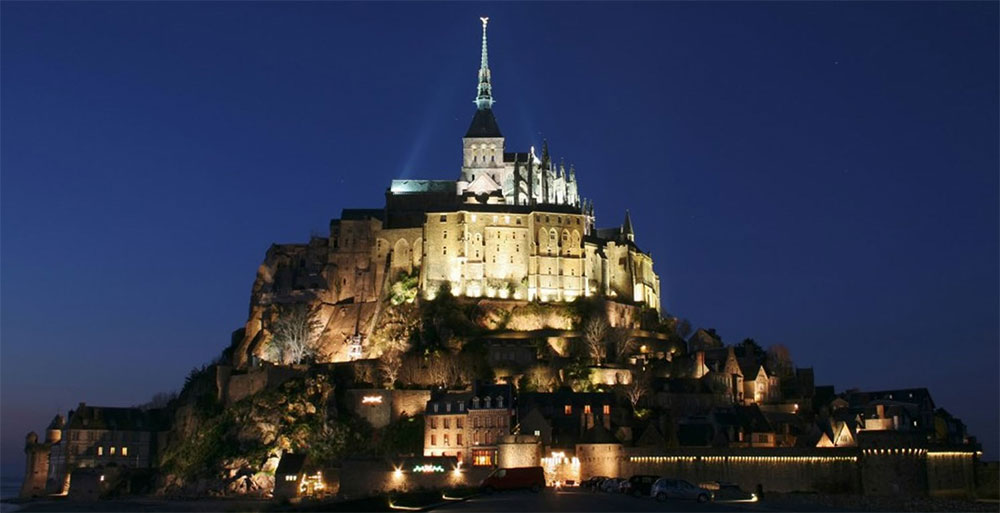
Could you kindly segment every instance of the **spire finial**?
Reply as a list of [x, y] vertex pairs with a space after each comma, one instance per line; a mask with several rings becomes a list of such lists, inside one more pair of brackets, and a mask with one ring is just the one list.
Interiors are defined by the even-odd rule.
[[481, 17], [482, 27], [482, 40], [481, 67], [479, 71], [479, 75], [478, 94], [475, 102], [479, 110], [490, 109], [494, 102], [491, 92], [491, 88], [490, 71], [488, 65], [487, 36], [487, 29], [488, 17]]

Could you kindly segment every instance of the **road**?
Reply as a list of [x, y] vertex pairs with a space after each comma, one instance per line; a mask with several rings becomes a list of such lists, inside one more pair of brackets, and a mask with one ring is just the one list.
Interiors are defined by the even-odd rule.
[[658, 512], [671, 511], [712, 512], [723, 511], [778, 511], [785, 509], [765, 502], [749, 503], [726, 503], [718, 502], [701, 504], [694, 501], [671, 500], [659, 502], [650, 498], [638, 498], [627, 495], [592, 492], [584, 490], [560, 491], [546, 490], [540, 493], [522, 492], [496, 493], [492, 495], [481, 495], [463, 502], [452, 503], [435, 508], [435, 511], [516, 512], [555, 511], [582, 511], [605, 512], [638, 511], [654, 511]]

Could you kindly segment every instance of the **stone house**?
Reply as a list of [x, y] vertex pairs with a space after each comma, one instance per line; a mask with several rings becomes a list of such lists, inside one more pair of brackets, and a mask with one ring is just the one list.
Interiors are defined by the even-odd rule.
[[497, 460], [497, 446], [505, 435], [510, 434], [514, 412], [512, 388], [508, 385], [493, 385], [475, 384], [472, 391], [440, 393], [428, 400], [425, 411], [425, 425], [424, 456], [453, 456], [465, 465], [478, 466], [494, 466]]

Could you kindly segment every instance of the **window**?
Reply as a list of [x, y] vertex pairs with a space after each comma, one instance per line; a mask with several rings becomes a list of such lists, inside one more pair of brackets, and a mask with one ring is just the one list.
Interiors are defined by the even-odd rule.
[[115, 446], [111, 446], [110, 448], [109, 446], [109, 454], [112, 455], [112, 456], [116, 454], [116, 448]]
[[499, 396], [497, 400], [497, 406], [498, 408], [502, 408], [503, 406], [503, 397], [501, 396]]
[[447, 230], [445, 230], [441, 233], [443, 234], [443, 239], [447, 239]]
[[584, 408], [584, 414], [590, 414], [592, 413], [590, 405], [585, 405]]
[[474, 444], [477, 445], [480, 443], [480, 434], [477, 430], [475, 433], [474, 431]]
[[443, 445], [445, 446], [449, 446], [449, 436], [448, 434], [444, 434], [443, 437]]
[[103, 454], [103, 447], [99, 446], [97, 448], [97, 456], [102, 456]]
[[127, 456], [128, 454], [128, 448], [127, 446], [123, 446], [121, 449], [121, 455], [123, 456]]
[[[446, 410], [447, 412], [451, 412], [452, 408], [452, 406], [450, 402], [446, 403]], [[445, 427], [447, 427], [447, 423], [448, 421], [447, 419], [445, 420], [446, 424]]]
[[610, 405], [603, 405], [602, 409], [602, 413], [605, 415], [610, 415]]
[[447, 220], [447, 215], [441, 215], [440, 218], [440, 222], [446, 222]]
[[430, 445], [434, 446], [435, 444], [436, 446], [436, 435], [432, 434], [430, 438]]
[[456, 428], [461, 429], [463, 428], [463, 422], [462, 418], [458, 417], [460, 418], [456, 418], [456, 422], [455, 424]]
[[443, 247], [442, 248], [442, 255], [447, 255], [447, 247], [445, 246]]
[[464, 411], [464, 402], [459, 402], [458, 406], [459, 412]]
[[449, 429], [450, 427], [450, 419], [446, 418], [444, 419], [443, 420], [443, 428], [445, 429]]
[[491, 399], [490, 397], [486, 397], [485, 400], [485, 408], [491, 408]]
[[571, 415], [572, 413], [572, 406], [568, 404], [567, 403], [564, 407], [564, 414], [567, 415]]
[[486, 418], [486, 426], [487, 428], [491, 428], [494, 427], [493, 424], [493, 420], [494, 420], [492, 416]]
[[435, 413], [438, 412], [438, 405], [439, 404], [435, 403], [433, 405], [433, 410]]
[[461, 446], [463, 445], [462, 434], [460, 433], [456, 435], [456, 444], [457, 446]]
[[541, 434], [540, 430], [534, 430], [534, 435], [537, 436], [541, 436]]

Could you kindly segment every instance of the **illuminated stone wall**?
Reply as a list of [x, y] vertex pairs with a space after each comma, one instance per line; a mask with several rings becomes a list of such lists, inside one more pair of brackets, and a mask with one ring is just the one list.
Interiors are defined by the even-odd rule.
[[593, 476], [622, 477], [629, 477], [637, 472], [628, 472], [621, 468], [625, 459], [622, 444], [577, 444], [576, 449], [576, 455], [580, 463], [580, 479], [585, 480]]
[[538, 466], [542, 455], [542, 446], [539, 437], [532, 435], [510, 435], [503, 438], [502, 442], [498, 446], [498, 464], [499, 468], [513, 468]]
[[790, 492], [795, 491], [818, 491], [838, 493], [860, 492], [860, 473], [857, 461], [858, 450], [837, 450], [813, 451], [793, 449], [752, 450], [716, 449], [690, 449], [657, 454], [631, 449], [622, 462], [622, 475], [649, 474], [669, 476], [687, 480], [695, 484], [710, 481], [722, 481], [736, 483], [744, 490], [753, 491], [759, 486], [766, 491]]
[[476, 486], [491, 472], [493, 468], [479, 468], [463, 466], [459, 472], [455, 472], [453, 468], [448, 468], [441, 472], [414, 472], [410, 469], [402, 469], [398, 472], [392, 468], [391, 464], [381, 460], [344, 460], [339, 473], [340, 494], [349, 497], [356, 497], [391, 491], [406, 491], [422, 489], [445, 489], [463, 486]]

